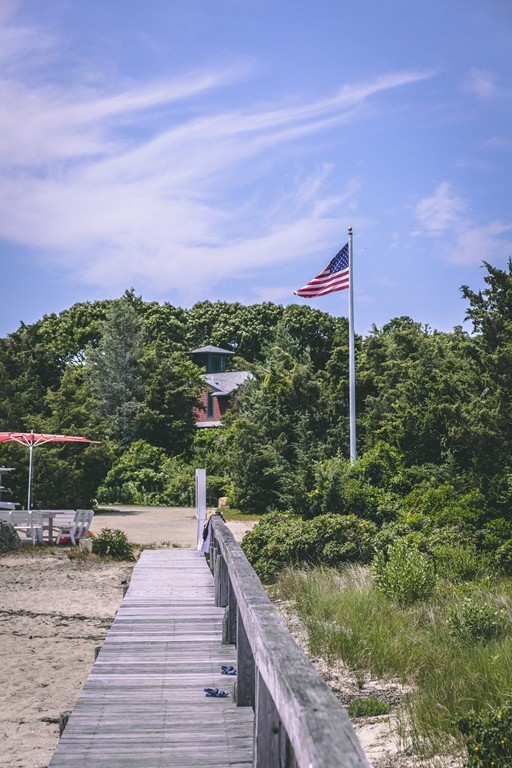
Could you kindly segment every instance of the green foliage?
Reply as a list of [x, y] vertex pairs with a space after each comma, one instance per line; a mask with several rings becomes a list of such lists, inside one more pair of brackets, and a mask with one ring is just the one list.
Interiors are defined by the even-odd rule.
[[143, 334], [141, 321], [134, 306], [133, 296], [125, 295], [122, 299], [113, 302], [101, 327], [101, 335], [97, 345], [89, 347], [86, 353], [91, 387], [93, 394], [97, 400], [99, 409], [106, 419], [105, 427], [109, 435], [127, 446], [136, 436], [134, 419], [139, 409], [143, 385], [141, 365], [143, 350]]
[[474, 597], [468, 596], [463, 598], [461, 603], [450, 611], [447, 621], [450, 634], [453, 638], [463, 642], [478, 641], [488, 641], [497, 639], [505, 633], [507, 629], [506, 614], [504, 608], [498, 609], [492, 603], [477, 601]]
[[401, 605], [408, 605], [418, 602], [427, 600], [432, 596], [436, 583], [436, 578], [432, 560], [417, 548], [408, 544], [405, 540], [401, 539], [389, 546], [386, 552], [381, 551], [376, 554], [371, 567], [374, 580], [378, 589], [389, 598]]
[[369, 465], [378, 472], [375, 465], [371, 460], [361, 468], [358, 461], [353, 468], [348, 460], [337, 457], [317, 462], [314, 466], [314, 488], [308, 493], [309, 506], [307, 514], [313, 516], [334, 513], [341, 515], [352, 514], [381, 523], [386, 520], [394, 517], [396, 511], [397, 497], [385, 491], [380, 490], [365, 480], [364, 476]]
[[[431, 602], [402, 606], [386, 598], [373, 584], [366, 567], [350, 566], [340, 571], [317, 569], [283, 571], [274, 589], [277, 597], [290, 601], [296, 608], [307, 630], [310, 652], [334, 662], [342, 661], [360, 676], [384, 679], [395, 678], [410, 687], [397, 713], [409, 746], [426, 756], [458, 753], [462, 746], [460, 732], [454, 723], [471, 709], [481, 714], [509, 698], [512, 687], [512, 635], [508, 633], [490, 642], [458, 642], [451, 637], [447, 620], [451, 610], [463, 601], [454, 591], [438, 591]], [[503, 605], [509, 614], [512, 588], [508, 580], [488, 587], [477, 597], [498, 606]]]
[[390, 703], [376, 697], [368, 697], [366, 698], [354, 699], [350, 704], [348, 708], [348, 713], [351, 718], [368, 717], [372, 717], [384, 715], [390, 712]]
[[97, 491], [98, 503], [141, 504], [157, 503], [165, 488], [166, 478], [162, 468], [166, 458], [165, 451], [140, 440], [131, 445], [114, 464], [107, 474], [104, 481]]
[[135, 442], [122, 454], [109, 471], [97, 492], [98, 503], [106, 504], [155, 505], [163, 504], [179, 506], [191, 506], [194, 502], [195, 474], [192, 467], [180, 459], [168, 456], [165, 451], [142, 440]]
[[508, 575], [512, 575], [512, 537], [498, 547], [495, 554], [495, 561], [497, 568]]
[[313, 542], [311, 554], [312, 562], [334, 567], [349, 563], [368, 563], [373, 555], [373, 539], [377, 529], [375, 524], [368, 520], [358, 518], [356, 515], [346, 515], [326, 514], [315, 518], [306, 524]]
[[145, 384], [140, 404], [137, 409], [135, 420], [136, 433], [142, 439], [175, 455], [190, 454], [191, 446], [197, 430], [194, 417], [194, 409], [199, 404], [200, 376], [198, 368], [184, 354], [167, 351], [165, 345], [154, 345], [146, 351], [141, 363]]
[[459, 526], [467, 530], [476, 530], [486, 519], [487, 511], [485, 498], [481, 491], [477, 490], [461, 493], [451, 484], [445, 483], [434, 488], [417, 488], [407, 495], [404, 501], [404, 508], [407, 514], [414, 512], [420, 512], [434, 527]]
[[[512, 505], [512, 260], [505, 271], [486, 265], [485, 290], [478, 292], [462, 287], [475, 333], [471, 336], [459, 327], [442, 334], [407, 317], [395, 318], [363, 339], [357, 338], [358, 461], [348, 464], [348, 322], [306, 306], [251, 305], [205, 301], [187, 309], [145, 302], [129, 290], [119, 300], [79, 303], [58, 315], [51, 315], [0, 340], [0, 427], [4, 430], [33, 430], [81, 434], [104, 441], [102, 452], [83, 448], [84, 462], [71, 452], [48, 450], [36, 462], [41, 473], [34, 486], [44, 491], [38, 502], [74, 495], [88, 504], [98, 485], [103, 499], [149, 500], [153, 503], [190, 503], [195, 466], [204, 466], [215, 479], [215, 491], [226, 488], [231, 502], [243, 512], [261, 514], [271, 509], [290, 510], [306, 519], [334, 513], [372, 520], [388, 538], [393, 525], [402, 528], [407, 539], [434, 558], [439, 575], [463, 582], [489, 567], [510, 572], [510, 511]], [[237, 352], [233, 365], [251, 369], [257, 378], [238, 392], [224, 429], [199, 436], [193, 420], [200, 376], [186, 352], [208, 342]], [[118, 463], [124, 452], [140, 439], [164, 451], [158, 466], [133, 468], [132, 477], [122, 477]], [[26, 458], [13, 447], [0, 446], [0, 460], [24, 469]], [[25, 497], [25, 470], [11, 478], [15, 498]], [[458, 532], [457, 551], [451, 554], [441, 541], [445, 531]], [[120, 476], [105, 478], [111, 469]]]
[[498, 518], [487, 520], [480, 530], [477, 533], [477, 537], [480, 548], [487, 552], [492, 553], [502, 545], [507, 543], [512, 537], [512, 521], [499, 516]]
[[466, 402], [469, 396], [475, 394], [480, 383], [478, 366], [472, 355], [474, 341], [459, 329], [450, 335], [434, 332], [407, 317], [393, 319], [380, 330], [374, 328], [372, 334], [366, 339], [358, 356], [358, 380], [364, 407], [361, 422], [368, 447], [380, 440], [394, 446], [405, 459], [404, 465], [440, 464], [448, 458], [453, 442], [449, 428], [460, 421], [461, 402]]
[[93, 539], [92, 548], [93, 553], [103, 557], [109, 557], [116, 560], [123, 560], [134, 561], [135, 557], [132, 545], [123, 531], [116, 529], [103, 528], [100, 533]]
[[449, 533], [442, 530], [438, 532], [442, 543], [437, 543], [430, 547], [430, 551], [434, 560], [437, 574], [441, 578], [456, 584], [470, 581], [481, 578], [492, 571], [492, 556], [480, 552], [471, 541], [464, 544], [456, 542], [449, 543]]
[[512, 702], [509, 700], [499, 707], [489, 708], [486, 712], [479, 714], [472, 712], [458, 719], [457, 724], [465, 739], [468, 757], [465, 768], [509, 768], [512, 764]]
[[376, 528], [370, 521], [361, 520], [355, 516], [323, 515], [308, 522], [290, 513], [276, 512], [263, 516], [254, 528], [245, 535], [242, 544], [245, 553], [258, 574], [263, 581], [271, 581], [286, 566], [308, 563], [338, 566], [351, 562], [368, 562], [373, 552], [372, 541]]

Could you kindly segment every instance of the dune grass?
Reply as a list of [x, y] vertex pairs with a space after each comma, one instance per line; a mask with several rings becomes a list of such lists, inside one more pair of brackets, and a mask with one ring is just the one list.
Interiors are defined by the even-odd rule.
[[[369, 569], [355, 566], [342, 571], [315, 569], [304, 571], [290, 569], [282, 573], [277, 585], [278, 596], [294, 604], [307, 630], [311, 654], [321, 655], [329, 661], [340, 660], [362, 677], [368, 672], [373, 677], [398, 679], [412, 689], [403, 702], [401, 722], [414, 750], [426, 755], [462, 750], [463, 740], [456, 724], [457, 720], [472, 710], [479, 714], [491, 707], [500, 706], [510, 697], [512, 690], [511, 580], [456, 590], [448, 585], [438, 590], [430, 602], [402, 608], [375, 589]], [[450, 619], [460, 608], [468, 593], [477, 604], [489, 605], [502, 617], [501, 632], [487, 641], [454, 634]]]

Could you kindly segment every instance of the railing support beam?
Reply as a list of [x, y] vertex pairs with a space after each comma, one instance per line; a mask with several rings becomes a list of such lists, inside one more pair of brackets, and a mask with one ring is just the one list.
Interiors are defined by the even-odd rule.
[[255, 669], [254, 658], [250, 644], [242, 621], [239, 612], [237, 612], [236, 631], [237, 663], [237, 691], [236, 700], [237, 706], [250, 706], [255, 708]]
[[281, 722], [277, 710], [266, 686], [260, 674], [256, 674], [256, 683], [255, 731], [253, 768], [286, 768], [281, 761]]

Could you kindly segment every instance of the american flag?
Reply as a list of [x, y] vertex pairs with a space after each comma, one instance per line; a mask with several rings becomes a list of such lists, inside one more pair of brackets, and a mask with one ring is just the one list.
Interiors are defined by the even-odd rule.
[[349, 248], [347, 243], [334, 257], [321, 273], [316, 276], [304, 286], [295, 291], [294, 294], [306, 298], [312, 298], [324, 295], [332, 292], [339, 291], [349, 288], [349, 277], [350, 273], [349, 258]]

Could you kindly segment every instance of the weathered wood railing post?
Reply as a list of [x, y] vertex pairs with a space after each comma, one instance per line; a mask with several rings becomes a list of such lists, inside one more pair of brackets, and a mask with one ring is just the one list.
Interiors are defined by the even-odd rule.
[[237, 632], [236, 637], [237, 659], [237, 666], [236, 699], [237, 706], [250, 706], [255, 710], [255, 664], [252, 649], [240, 614], [237, 610]]
[[371, 768], [360, 746], [347, 714], [291, 636], [241, 549], [220, 516], [212, 519], [212, 539], [210, 551], [210, 566], [214, 575], [216, 604], [226, 607], [223, 635], [223, 642], [236, 640], [237, 654], [236, 706], [252, 706], [255, 712], [253, 768]]
[[255, 726], [253, 768], [282, 768], [281, 755], [281, 721], [273, 700], [259, 672], [256, 676], [255, 707]]

